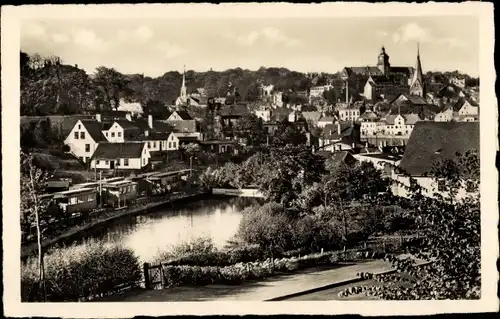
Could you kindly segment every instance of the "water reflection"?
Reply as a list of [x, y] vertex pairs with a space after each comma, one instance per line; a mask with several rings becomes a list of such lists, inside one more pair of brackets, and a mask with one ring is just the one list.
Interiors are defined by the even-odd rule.
[[96, 229], [86, 237], [106, 240], [110, 242], [120, 242], [134, 250], [142, 262], [151, 262], [160, 250], [170, 249], [174, 245], [201, 236], [210, 236], [217, 247], [222, 247], [236, 232], [242, 216], [242, 210], [249, 205], [257, 203], [256, 200], [244, 198], [223, 198], [221, 199], [201, 200], [189, 203], [185, 203], [178, 207], [166, 208], [157, 212], [139, 216], [131, 216], [113, 222], [100, 229]]

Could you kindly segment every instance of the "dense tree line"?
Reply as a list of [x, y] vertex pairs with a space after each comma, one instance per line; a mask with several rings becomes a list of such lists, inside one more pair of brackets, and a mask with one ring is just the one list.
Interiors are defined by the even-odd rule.
[[[57, 57], [49, 56], [44, 57], [37, 54], [30, 55], [21, 51], [20, 56], [21, 84], [21, 115], [81, 114], [89, 112], [116, 109], [121, 98], [127, 102], [139, 102], [143, 106], [172, 105], [179, 94], [182, 81], [182, 74], [177, 71], [169, 71], [158, 77], [153, 78], [142, 74], [123, 74], [114, 69], [103, 66], [98, 66], [92, 74], [88, 74], [76, 65], [72, 66], [66, 64]], [[196, 72], [192, 70], [186, 71], [186, 82], [188, 94], [194, 92], [198, 89], [204, 89], [207, 96], [214, 96], [234, 98], [236, 94], [240, 101], [252, 102], [260, 99], [260, 85], [274, 85], [276, 90], [287, 92], [285, 99], [291, 103], [302, 103], [306, 102], [303, 97], [293, 93], [307, 91], [312, 84], [326, 82], [326, 77], [334, 76], [324, 74], [313, 81], [311, 75], [289, 70], [285, 68], [262, 68], [255, 71], [238, 68], [219, 71]]]

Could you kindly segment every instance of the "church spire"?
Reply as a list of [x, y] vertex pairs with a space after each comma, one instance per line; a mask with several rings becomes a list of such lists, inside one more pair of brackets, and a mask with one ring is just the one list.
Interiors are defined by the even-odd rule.
[[184, 64], [183, 73], [182, 84], [180, 94], [180, 96], [183, 101], [187, 101], [187, 92], [185, 76], [185, 66]]
[[410, 86], [410, 94], [419, 96], [424, 97], [425, 92], [424, 91], [424, 80], [421, 62], [420, 57], [419, 47], [419, 43], [417, 41], [417, 59], [415, 67]]

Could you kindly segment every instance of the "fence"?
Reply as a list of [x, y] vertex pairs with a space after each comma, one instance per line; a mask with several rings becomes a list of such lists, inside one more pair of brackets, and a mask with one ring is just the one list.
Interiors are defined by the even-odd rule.
[[[145, 285], [146, 289], [163, 289], [170, 284], [166, 271], [164, 267], [170, 268], [170, 275], [179, 276], [185, 279], [189, 272], [194, 270], [198, 272], [195, 277], [199, 280], [200, 275], [220, 277], [222, 270], [239, 265], [239, 270], [234, 271], [237, 273], [241, 271], [241, 267], [245, 268], [250, 267], [255, 267], [255, 264], [259, 264], [261, 268], [272, 268], [267, 272], [269, 277], [275, 274], [283, 273], [283, 266], [275, 268], [275, 260], [282, 263], [285, 261], [298, 263], [298, 269], [303, 269], [313, 267], [322, 264], [335, 264], [352, 261], [359, 261], [365, 259], [374, 259], [384, 257], [386, 253], [397, 254], [406, 253], [411, 246], [419, 243], [414, 241], [423, 239], [414, 235], [406, 236], [393, 236], [371, 239], [353, 247], [345, 247], [341, 250], [315, 253], [301, 256], [297, 254], [286, 256], [282, 255], [281, 258], [268, 258], [265, 260], [255, 260], [254, 262], [238, 263], [233, 265], [225, 266], [216, 265], [210, 266], [183, 266], [179, 267], [163, 263], [152, 265], [146, 262], [143, 267]], [[221, 278], [213, 278], [215, 282]], [[185, 275], [183, 271], [188, 271]], [[262, 278], [253, 278], [256, 279], [264, 279]]]

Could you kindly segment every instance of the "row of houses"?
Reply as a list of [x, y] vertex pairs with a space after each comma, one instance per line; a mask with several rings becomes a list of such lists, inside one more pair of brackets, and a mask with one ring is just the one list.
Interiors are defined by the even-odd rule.
[[[446, 187], [443, 180], [435, 178], [432, 174], [433, 166], [437, 163], [456, 158], [457, 153], [464, 154], [469, 151], [476, 151], [479, 157], [479, 122], [444, 122], [422, 121], [416, 124], [402, 155], [395, 152], [385, 152], [380, 148], [371, 147], [367, 145], [356, 150], [352, 148], [345, 142], [349, 132], [339, 127], [340, 133], [335, 131], [332, 135], [342, 136], [347, 147], [338, 149], [333, 152], [319, 150], [319, 154], [331, 159], [336, 165], [355, 165], [361, 162], [370, 162], [378, 169], [382, 171], [383, 176], [388, 177], [397, 182], [390, 187], [394, 195], [405, 197], [409, 196], [410, 176], [422, 187], [423, 195], [432, 197], [436, 194], [446, 195]], [[470, 196], [477, 196], [479, 190], [469, 181], [462, 181], [462, 186], [458, 189], [457, 198], [461, 199]]]
[[78, 120], [64, 141], [69, 148], [69, 152], [92, 168], [99, 169], [142, 169], [150, 163], [150, 159], [157, 153], [161, 152], [176, 151], [184, 144], [203, 141], [203, 136], [196, 121], [190, 117], [186, 111], [176, 110], [170, 114], [166, 120], [156, 120], [150, 115], [146, 118], [132, 119], [131, 114], [127, 112], [112, 112], [105, 114], [96, 114], [94, 119]]

